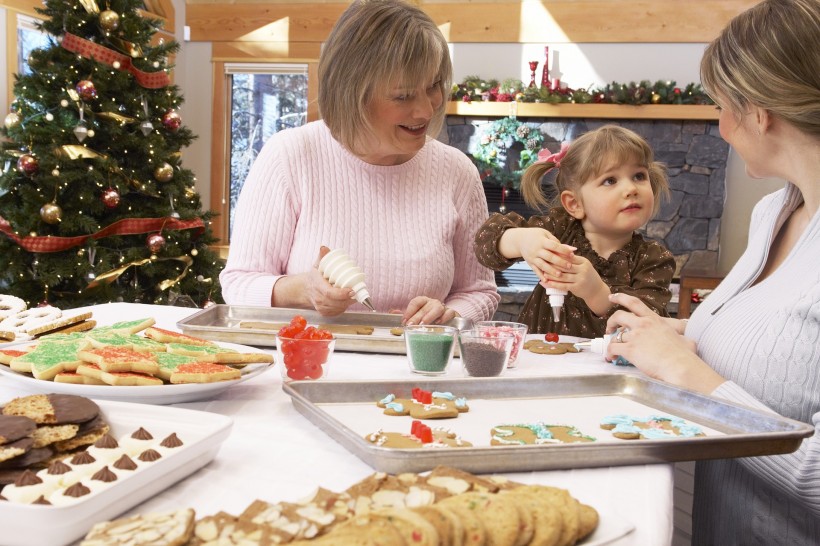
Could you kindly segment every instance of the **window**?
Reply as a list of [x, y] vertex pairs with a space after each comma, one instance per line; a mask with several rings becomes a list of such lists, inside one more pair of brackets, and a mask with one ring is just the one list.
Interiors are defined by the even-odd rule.
[[229, 109], [229, 172], [227, 180], [229, 231], [233, 224], [233, 216], [237, 199], [253, 162], [270, 136], [283, 129], [300, 126], [306, 123], [308, 107], [308, 68], [306, 64], [269, 64], [225, 63], [225, 73], [228, 77]]
[[31, 53], [34, 49], [47, 47], [49, 44], [49, 38], [48, 34], [38, 29], [37, 24], [40, 20], [21, 14], [17, 14], [17, 33], [18, 43], [16, 72], [21, 75], [29, 74], [30, 70], [27, 61]]

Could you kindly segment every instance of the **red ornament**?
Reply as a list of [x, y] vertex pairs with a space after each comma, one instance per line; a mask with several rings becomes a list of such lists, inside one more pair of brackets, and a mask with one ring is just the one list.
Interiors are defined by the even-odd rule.
[[536, 72], [538, 64], [538, 61], [529, 61], [529, 67], [531, 71], [531, 79], [528, 87], [532, 88], [536, 86]]
[[677, 87], [676, 86], [673, 90], [673, 93], [676, 95], [680, 95], [681, 93], [681, 89]]
[[30, 154], [23, 154], [18, 158], [17, 165], [18, 170], [28, 177], [34, 176], [39, 170], [39, 162], [37, 158]]
[[77, 92], [83, 100], [88, 101], [93, 100], [97, 98], [97, 91], [93, 82], [89, 80], [82, 80], [77, 83], [75, 88]]
[[558, 343], [560, 338], [558, 334], [550, 332], [550, 333], [545, 334], [544, 338], [546, 342], [551, 343]]
[[181, 118], [179, 114], [174, 110], [169, 110], [163, 115], [162, 120], [163, 126], [168, 130], [172, 132], [176, 132], [180, 128], [181, 124]]
[[102, 191], [101, 199], [106, 208], [113, 209], [118, 205], [120, 201], [120, 195], [115, 188], [108, 188]]
[[462, 102], [469, 103], [471, 103], [472, 100], [470, 96], [468, 95], [463, 95], [462, 98]]
[[164, 248], [166, 242], [164, 237], [158, 233], [150, 234], [146, 239], [146, 245], [151, 253], [157, 253]]

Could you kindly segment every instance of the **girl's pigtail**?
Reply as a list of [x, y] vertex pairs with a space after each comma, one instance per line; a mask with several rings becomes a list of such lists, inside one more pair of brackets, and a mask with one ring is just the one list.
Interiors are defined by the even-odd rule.
[[522, 195], [526, 204], [530, 207], [537, 210], [542, 210], [548, 207], [549, 202], [542, 190], [541, 181], [544, 175], [556, 166], [553, 162], [536, 162], [529, 166], [523, 173], [520, 187]]
[[541, 180], [545, 174], [554, 168], [559, 168], [562, 160], [566, 154], [569, 147], [569, 143], [563, 142], [559, 152], [552, 153], [547, 149], [540, 150], [538, 154], [538, 160], [525, 170], [522, 176], [521, 188], [521, 192], [527, 205], [534, 209], [541, 210], [546, 209], [550, 204], [543, 192], [541, 186]]

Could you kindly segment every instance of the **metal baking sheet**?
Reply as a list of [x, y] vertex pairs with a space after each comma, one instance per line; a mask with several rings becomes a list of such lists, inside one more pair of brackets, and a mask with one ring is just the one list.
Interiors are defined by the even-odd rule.
[[[298, 411], [336, 441], [378, 471], [393, 473], [427, 471], [438, 465], [449, 465], [477, 473], [529, 471], [661, 463], [790, 453], [798, 448], [802, 439], [812, 435], [815, 429], [807, 424], [677, 388], [638, 375], [603, 375], [527, 378], [487, 378], [361, 382], [339, 381], [291, 382], [282, 385]], [[470, 410], [454, 419], [425, 421], [429, 426], [448, 428], [475, 446], [441, 449], [399, 449], [380, 447], [366, 441], [363, 436], [379, 430], [408, 433], [412, 420], [409, 416], [395, 417], [385, 416], [375, 403], [390, 393], [407, 399], [414, 387], [466, 397]], [[702, 427], [707, 436], [656, 440], [619, 440], [597, 426], [601, 418], [634, 407], [648, 408], [651, 413], [679, 417]], [[512, 446], [489, 446], [492, 426], [515, 423], [539, 423], [573, 425], [599, 440], [589, 443]], [[587, 424], [594, 418], [595, 426]]]
[[[406, 354], [404, 337], [391, 334], [390, 329], [401, 325], [401, 315], [384, 313], [360, 312], [347, 312], [334, 317], [326, 317], [313, 310], [282, 308], [270, 308], [254, 306], [235, 306], [218, 304], [202, 310], [178, 322], [177, 326], [186, 334], [212, 340], [229, 342], [248, 345], [272, 347], [276, 345], [276, 331], [248, 328], [240, 328], [240, 323], [247, 321], [278, 323], [288, 323], [296, 314], [304, 316], [309, 324], [360, 325], [372, 326], [376, 329], [371, 335], [337, 334], [335, 350], [387, 354]], [[471, 321], [457, 317], [446, 324], [462, 329], [471, 328]]]

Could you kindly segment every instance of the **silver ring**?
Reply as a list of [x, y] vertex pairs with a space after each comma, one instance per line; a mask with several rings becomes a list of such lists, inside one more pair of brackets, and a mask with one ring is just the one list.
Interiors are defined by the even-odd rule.
[[615, 337], [615, 341], [618, 343], [623, 343], [623, 341], [622, 337], [625, 331], [623, 329], [619, 329]]

